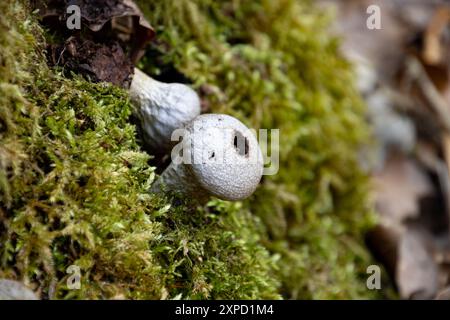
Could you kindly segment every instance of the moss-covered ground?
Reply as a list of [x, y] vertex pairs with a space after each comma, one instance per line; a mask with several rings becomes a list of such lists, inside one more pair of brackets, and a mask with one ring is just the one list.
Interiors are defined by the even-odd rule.
[[[247, 201], [234, 203], [212, 199], [206, 206], [190, 209], [189, 202], [180, 204], [147, 192], [155, 178], [155, 168], [148, 166], [149, 155], [141, 151], [136, 142], [134, 126], [128, 121], [132, 109], [126, 92], [107, 84], [93, 84], [76, 76], [68, 79], [46, 65], [44, 54], [45, 34], [23, 1], [0, 2], [0, 154], [0, 277], [22, 280], [46, 298], [210, 298], [215, 299], [260, 298], [369, 298], [375, 295], [365, 288], [365, 271], [370, 259], [362, 240], [364, 231], [372, 224], [367, 178], [358, 165], [358, 149], [370, 139], [364, 118], [364, 106], [354, 89], [351, 68], [338, 54], [339, 42], [327, 34], [329, 18], [306, 1], [292, 0], [219, 1], [205, 0], [143, 1], [138, 3], [157, 32], [157, 37], [138, 66], [159, 79], [188, 81], [200, 92], [206, 111], [232, 114], [252, 128], [280, 129], [280, 170], [275, 176], [265, 176], [256, 193]], [[82, 270], [81, 290], [68, 290], [66, 269], [74, 263]]]

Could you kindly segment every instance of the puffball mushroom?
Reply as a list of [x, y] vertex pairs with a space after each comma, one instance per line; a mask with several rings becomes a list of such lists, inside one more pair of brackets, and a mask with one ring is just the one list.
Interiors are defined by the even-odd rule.
[[174, 130], [182, 127], [190, 121], [200, 114], [200, 100], [196, 92], [186, 85], [179, 83], [164, 83], [153, 79], [135, 67], [134, 76], [129, 91], [131, 100], [135, 108], [134, 114], [139, 120], [144, 142], [151, 148], [160, 152], [165, 152], [170, 150], [171, 146], [171, 135]]
[[[172, 156], [172, 162], [152, 187], [152, 191], [158, 192], [164, 189], [175, 191], [196, 199], [202, 202], [210, 196], [214, 196], [226, 200], [241, 200], [246, 198], [254, 192], [261, 179], [263, 171], [263, 160], [261, 151], [255, 136], [244, 124], [235, 118], [224, 114], [204, 114], [197, 117], [185, 127], [182, 142], [173, 149]], [[176, 154], [178, 147], [183, 154]]]

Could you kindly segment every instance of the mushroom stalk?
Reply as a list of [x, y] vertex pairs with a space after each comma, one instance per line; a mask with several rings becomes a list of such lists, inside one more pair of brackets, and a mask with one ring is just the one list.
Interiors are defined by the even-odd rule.
[[134, 113], [139, 122], [144, 142], [151, 148], [160, 152], [169, 152], [172, 145], [171, 140], [172, 132], [176, 129], [181, 128], [190, 121], [200, 114], [200, 100], [196, 92], [186, 85], [179, 83], [164, 83], [151, 78], [139, 69], [134, 68], [134, 76], [129, 91], [132, 102], [135, 108]]
[[245, 199], [253, 193], [260, 181], [263, 171], [263, 165], [262, 154], [255, 136], [245, 125], [233, 117], [221, 114], [205, 114], [197, 117], [185, 127], [182, 144], [182, 155], [178, 154], [172, 155], [173, 161], [151, 188], [153, 192], [159, 192], [163, 190], [169, 190], [181, 193], [202, 202], [210, 196], [214, 196], [221, 199], [234, 201]]
[[206, 202], [209, 196], [209, 192], [204, 189], [188, 166], [171, 162], [161, 175], [155, 182], [151, 188], [151, 192], [158, 193], [165, 191], [170, 191], [179, 193], [185, 196], [191, 197], [201, 203]]

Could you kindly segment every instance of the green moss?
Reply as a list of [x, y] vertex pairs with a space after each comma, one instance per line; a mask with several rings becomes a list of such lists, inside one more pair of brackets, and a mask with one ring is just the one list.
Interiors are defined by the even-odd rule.
[[[0, 37], [0, 277], [19, 279], [28, 284], [45, 298], [110, 298], [114, 297], [141, 298], [278, 298], [277, 282], [272, 273], [276, 261], [260, 243], [261, 221], [238, 203], [212, 202], [209, 207], [192, 210], [182, 204], [174, 207], [167, 199], [147, 193], [155, 176], [154, 168], [147, 166], [149, 156], [139, 150], [135, 140], [135, 128], [127, 122], [131, 109], [126, 92], [107, 84], [92, 84], [75, 76], [71, 80], [63, 78], [58, 71], [47, 68], [43, 53], [44, 33], [21, 1], [1, 2]], [[69, 276], [65, 271], [73, 263], [81, 268], [81, 290], [68, 290], [66, 283]]]
[[167, 80], [176, 80], [178, 72], [188, 78], [203, 94], [203, 102], [210, 112], [219, 112], [234, 115], [253, 128], [280, 128], [280, 170], [277, 175], [265, 177], [255, 195], [243, 206], [262, 219], [265, 228], [261, 242], [274, 254], [279, 255], [277, 276], [282, 282], [281, 293], [288, 298], [365, 298], [373, 296], [365, 287], [364, 274], [370, 259], [363, 245], [362, 234], [372, 223], [371, 209], [367, 200], [368, 185], [366, 175], [359, 169], [357, 158], [360, 145], [368, 141], [368, 129], [364, 120], [364, 107], [354, 88], [351, 68], [338, 54], [339, 42], [327, 33], [329, 16], [314, 8], [309, 1], [289, 0], [222, 1], [204, 0], [173, 0], [148, 2], [143, 0], [138, 2], [157, 31], [157, 40], [139, 66], [151, 74]]

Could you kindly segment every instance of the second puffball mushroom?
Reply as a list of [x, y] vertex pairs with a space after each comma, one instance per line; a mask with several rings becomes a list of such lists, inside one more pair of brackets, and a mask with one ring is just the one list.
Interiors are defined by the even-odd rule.
[[153, 79], [135, 67], [134, 76], [129, 91], [131, 100], [135, 107], [134, 115], [138, 118], [144, 141], [151, 148], [161, 153], [170, 151], [171, 145], [171, 135], [174, 130], [182, 127], [190, 121], [200, 114], [200, 100], [196, 92], [186, 85], [179, 83], [164, 83]]
[[255, 136], [243, 123], [231, 116], [220, 114], [205, 114], [199, 116], [188, 124], [184, 130], [183, 140], [178, 146], [182, 146], [182, 155], [172, 156], [172, 162], [151, 188], [154, 193], [165, 189], [179, 192], [185, 195], [202, 201], [211, 196], [226, 200], [241, 200], [246, 198], [254, 192], [261, 179], [263, 171], [263, 162], [262, 153]]

